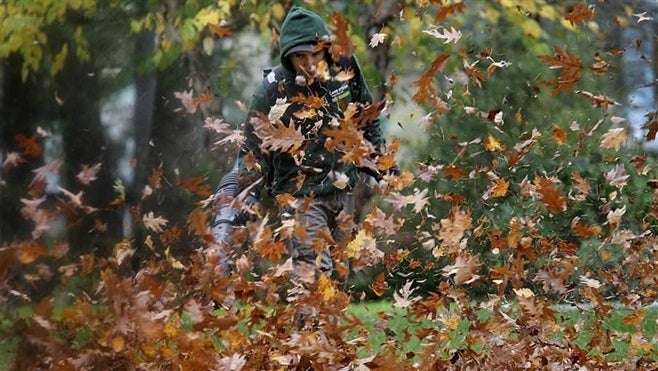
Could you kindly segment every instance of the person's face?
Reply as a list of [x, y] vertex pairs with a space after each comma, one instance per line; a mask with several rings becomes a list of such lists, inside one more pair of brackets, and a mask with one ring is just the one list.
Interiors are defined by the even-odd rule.
[[297, 74], [309, 78], [313, 77], [319, 63], [323, 60], [324, 56], [324, 50], [319, 50], [317, 51], [308, 51], [296, 52], [290, 55], [290, 61], [294, 68]]

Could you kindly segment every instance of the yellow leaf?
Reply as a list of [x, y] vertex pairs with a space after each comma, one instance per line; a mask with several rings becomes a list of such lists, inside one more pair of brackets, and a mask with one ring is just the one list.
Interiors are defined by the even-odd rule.
[[504, 197], [507, 193], [509, 185], [509, 181], [508, 183], [505, 179], [499, 178], [494, 180], [493, 184], [491, 186], [491, 197], [495, 198], [500, 197]]
[[210, 24], [215, 24], [219, 23], [220, 19], [220, 13], [215, 9], [211, 7], [207, 7], [200, 10], [196, 15], [194, 21], [196, 28], [200, 30]]
[[164, 332], [168, 337], [172, 337], [176, 335], [178, 331], [176, 327], [170, 322], [165, 323]]
[[122, 336], [118, 335], [120, 336], [115, 336], [112, 340], [112, 347], [113, 351], [117, 353], [122, 351], [125, 347], [125, 340]]
[[60, 51], [55, 57], [54, 63], [52, 65], [50, 71], [51, 76], [55, 76], [58, 72], [62, 70], [64, 63], [66, 60], [68, 53], [68, 44], [65, 43]]
[[483, 144], [488, 151], [503, 151], [504, 149], [500, 142], [494, 137], [493, 137], [490, 133], [486, 139], [485, 138], [484, 144]]
[[522, 28], [525, 34], [533, 38], [537, 38], [541, 35], [542, 31], [542, 30], [539, 24], [535, 20], [530, 18], [526, 18], [521, 25]]
[[451, 329], [449, 330], [453, 330], [457, 329], [459, 322], [459, 318], [457, 317], [451, 317], [444, 322], [447, 328]]
[[361, 228], [353, 240], [348, 243], [346, 255], [350, 258], [354, 257], [362, 250], [376, 243], [375, 238], [368, 232], [362, 229]]
[[327, 301], [333, 299], [336, 295], [336, 290], [331, 281], [331, 280], [324, 275], [320, 275], [318, 282], [318, 291], [322, 294], [323, 300]]

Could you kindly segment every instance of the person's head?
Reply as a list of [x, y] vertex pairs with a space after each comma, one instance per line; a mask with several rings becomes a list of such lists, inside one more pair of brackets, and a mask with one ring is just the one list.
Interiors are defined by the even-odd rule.
[[325, 58], [326, 49], [329, 41], [330, 33], [326, 26], [325, 22], [315, 13], [306, 9], [295, 6], [290, 10], [283, 23], [281, 29], [279, 41], [280, 47], [280, 59], [285, 68], [293, 72], [306, 76], [312, 75], [313, 71], [319, 62]]

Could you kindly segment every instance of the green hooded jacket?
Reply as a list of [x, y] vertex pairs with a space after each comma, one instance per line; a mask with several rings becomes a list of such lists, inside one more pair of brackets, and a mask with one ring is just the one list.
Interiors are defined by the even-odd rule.
[[[322, 82], [315, 81], [310, 85], [296, 84], [296, 74], [286, 54], [290, 49], [303, 44], [323, 44], [329, 41], [330, 33], [324, 21], [315, 13], [300, 7], [292, 7], [282, 25], [279, 42], [281, 64], [270, 70], [255, 90], [250, 101], [247, 121], [244, 126], [245, 141], [240, 151], [239, 189], [245, 189], [262, 177], [263, 181], [254, 189], [258, 194], [264, 185], [272, 195], [287, 193], [297, 197], [312, 195], [321, 196], [350, 190], [358, 180], [358, 167], [353, 163], [341, 161], [344, 152], [327, 149], [325, 130], [338, 126], [349, 103], [361, 103], [366, 106], [372, 104], [372, 97], [358, 63], [354, 56], [334, 62], [326, 52], [330, 78]], [[273, 147], [263, 143], [262, 138], [267, 135], [267, 126], [282, 124], [289, 128], [293, 128], [303, 135], [304, 140], [293, 152], [286, 146]], [[360, 127], [367, 146], [375, 153], [379, 153], [385, 145], [378, 117], [367, 122]], [[267, 118], [273, 106], [284, 107], [283, 98], [288, 105], [277, 123], [270, 122]], [[312, 96], [322, 98], [324, 104], [312, 108], [295, 98]], [[353, 78], [346, 80], [339, 73], [349, 70], [353, 72]]]

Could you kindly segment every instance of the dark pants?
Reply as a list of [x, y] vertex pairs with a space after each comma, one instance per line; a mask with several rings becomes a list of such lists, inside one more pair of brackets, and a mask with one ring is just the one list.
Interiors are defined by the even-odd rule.
[[[332, 251], [337, 248], [344, 248], [353, 233], [355, 206], [355, 199], [353, 193], [345, 191], [331, 195], [317, 197], [306, 206], [304, 198], [297, 198], [295, 208], [289, 207], [280, 209], [282, 223], [295, 224], [296, 230], [288, 239], [288, 247], [293, 263], [293, 279], [296, 284], [314, 284], [322, 273], [330, 278], [334, 270]], [[339, 223], [343, 216], [348, 217], [349, 223]], [[347, 264], [341, 260], [340, 264]], [[346, 280], [346, 276], [341, 279]]]

